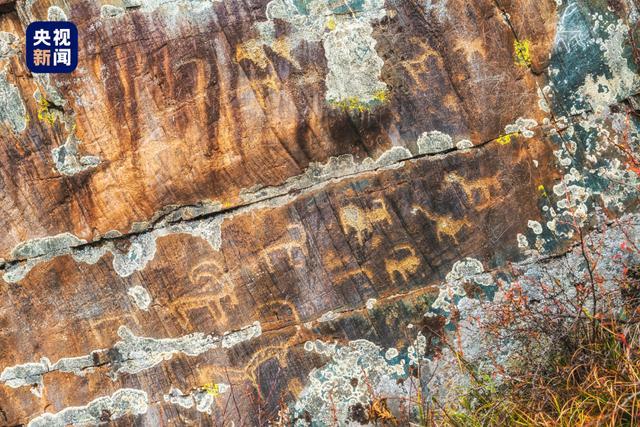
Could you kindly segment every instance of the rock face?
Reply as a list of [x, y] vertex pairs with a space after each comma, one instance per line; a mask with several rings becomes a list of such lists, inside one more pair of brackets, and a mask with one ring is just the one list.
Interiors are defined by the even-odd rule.
[[[355, 420], [374, 395], [416, 397], [415, 368], [439, 361], [441, 335], [457, 333], [465, 303], [488, 298], [549, 258], [571, 257], [578, 230], [587, 230], [597, 208], [606, 210], [609, 220], [635, 218], [638, 184], [640, 81], [637, 72], [638, 6], [634, 0], [177, 0], [65, 0], [0, 0], [0, 205], [2, 274], [0, 308], [0, 425], [55, 425], [109, 422], [120, 425], [268, 425], [343, 425]], [[79, 68], [72, 74], [34, 75], [25, 68], [24, 29], [33, 20], [71, 19], [78, 27], [80, 36]], [[422, 395], [444, 392], [437, 384], [423, 387]], [[618, 231], [607, 242], [612, 252], [621, 235]], [[513, 270], [514, 262], [534, 266]]]

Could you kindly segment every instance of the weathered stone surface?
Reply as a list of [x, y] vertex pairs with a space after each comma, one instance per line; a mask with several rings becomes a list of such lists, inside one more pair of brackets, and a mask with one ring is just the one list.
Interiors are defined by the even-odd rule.
[[[610, 221], [637, 208], [638, 179], [637, 54], [632, 43], [639, 11], [632, 0], [499, 1], [425, 0], [263, 0], [63, 2], [0, 2], [0, 154], [2, 294], [0, 305], [0, 425], [110, 421], [122, 425], [222, 425], [265, 425], [269, 422], [343, 426], [373, 395], [415, 397], [416, 367], [448, 362], [438, 337], [470, 326], [464, 317], [482, 299], [492, 299], [499, 284], [512, 283], [554, 257], [571, 257], [577, 228], [588, 230], [596, 207], [606, 208]], [[33, 20], [66, 18], [78, 24], [81, 47], [79, 68], [71, 75], [31, 75], [26, 69], [22, 52], [25, 27]], [[447, 370], [423, 394], [446, 392]], [[464, 335], [466, 346], [474, 346], [474, 332]], [[511, 264], [535, 266], [518, 273]], [[612, 249], [622, 237], [614, 230]]]

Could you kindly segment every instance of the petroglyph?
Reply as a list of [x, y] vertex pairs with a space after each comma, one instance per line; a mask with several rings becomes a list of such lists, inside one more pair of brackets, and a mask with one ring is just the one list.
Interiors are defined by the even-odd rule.
[[[409, 150], [403, 147], [393, 147], [384, 153], [376, 160], [368, 158], [357, 164], [351, 155], [330, 158], [326, 164], [312, 163], [304, 174], [289, 179], [282, 186], [250, 189], [239, 192], [246, 205], [237, 208], [233, 213], [206, 217], [223, 209], [219, 203], [208, 203], [196, 208], [190, 206], [177, 209], [168, 215], [161, 221], [155, 221], [155, 215], [149, 223], [133, 224], [131, 236], [124, 236], [115, 231], [107, 233], [103, 239], [99, 238], [93, 242], [77, 244], [73, 241], [67, 245], [58, 245], [54, 251], [45, 253], [39, 256], [9, 259], [5, 264], [3, 279], [8, 282], [15, 283], [24, 279], [31, 269], [42, 263], [63, 255], [71, 255], [75, 261], [94, 265], [107, 253], [112, 253], [114, 270], [122, 277], [126, 277], [145, 268], [155, 255], [157, 238], [175, 234], [187, 234], [205, 239], [211, 246], [213, 250], [219, 250], [222, 244], [221, 225], [225, 219], [247, 212], [282, 205], [292, 198], [291, 193], [302, 190], [310, 191], [317, 190], [333, 182], [380, 169], [402, 167], [404, 160], [414, 158]], [[125, 239], [130, 242], [129, 250], [123, 253], [113, 245], [112, 239]], [[358, 234], [359, 241], [363, 242], [364, 237], [363, 232], [369, 229], [370, 224], [359, 224], [358, 212], [351, 210], [356, 225], [365, 227]], [[291, 260], [299, 260], [299, 250], [293, 247], [287, 250]], [[18, 245], [30, 245], [39, 240], [57, 238], [57, 236], [29, 240]], [[384, 215], [383, 212], [373, 213], [372, 220], [377, 221], [374, 215]], [[381, 221], [391, 221], [381, 216]], [[81, 239], [65, 232], [77, 240]]]
[[[25, 257], [23, 262], [13, 262], [5, 266], [4, 280], [8, 282], [19, 282], [37, 265], [63, 255], [71, 254], [76, 261], [95, 265], [106, 253], [113, 253], [113, 267], [119, 275], [126, 277], [144, 268], [155, 255], [156, 239], [167, 235], [184, 233], [203, 238], [211, 245], [214, 250], [219, 250], [221, 243], [221, 224], [227, 216], [223, 214], [210, 218], [198, 219], [198, 215], [205, 215], [220, 210], [218, 204], [196, 210], [190, 208], [180, 209], [150, 230], [128, 238], [131, 248], [125, 253], [120, 252], [110, 240], [98, 245], [87, 245], [71, 242], [67, 245], [59, 244], [50, 252], [31, 258]], [[234, 214], [241, 213], [245, 210], [256, 210], [270, 206], [274, 206], [289, 200], [287, 193], [297, 189], [308, 189], [307, 185], [318, 188], [327, 184], [333, 179], [343, 179], [355, 174], [371, 171], [380, 168], [401, 166], [403, 160], [411, 158], [411, 153], [405, 148], [395, 147], [381, 156], [375, 161], [369, 158], [365, 159], [361, 164], [355, 164], [351, 155], [330, 159], [326, 165], [311, 165], [303, 175], [290, 179], [282, 186], [242, 192], [241, 194], [248, 205]], [[31, 246], [34, 242], [45, 239], [57, 239], [58, 235], [21, 243], [17, 246]], [[288, 254], [293, 258], [295, 254], [293, 247]], [[117, 238], [120, 234], [116, 233], [112, 236]], [[74, 239], [81, 240], [72, 235]]]
[[284, 257], [289, 264], [295, 268], [301, 268], [305, 263], [306, 258], [308, 254], [307, 245], [307, 237], [303, 225], [295, 224], [287, 227], [287, 238], [285, 242], [269, 246], [263, 250], [263, 257], [270, 271], [277, 271], [276, 264], [278, 259]]
[[468, 226], [467, 221], [464, 219], [459, 220], [454, 218], [450, 215], [437, 215], [418, 205], [414, 205], [412, 209], [413, 214], [421, 213], [432, 222], [435, 223], [436, 233], [438, 240], [443, 241], [443, 235], [454, 241], [457, 246], [459, 243], [457, 236], [460, 231], [466, 226]]
[[188, 330], [193, 328], [192, 320], [196, 315], [192, 313], [198, 313], [202, 310], [208, 314], [211, 321], [219, 325], [226, 325], [229, 321], [234, 309], [239, 302], [231, 285], [219, 285], [214, 291], [196, 293], [196, 294], [182, 296], [172, 301], [171, 306], [178, 315], [178, 319], [182, 327]]
[[385, 259], [385, 269], [391, 280], [394, 281], [396, 274], [399, 274], [402, 279], [405, 283], [409, 283], [410, 276], [416, 273], [420, 265], [420, 259], [416, 256], [416, 252], [414, 248], [407, 244], [396, 246], [393, 251], [395, 253], [409, 253], [400, 260], [394, 259]]
[[340, 208], [339, 213], [340, 222], [344, 232], [347, 236], [353, 230], [356, 234], [360, 246], [364, 245], [364, 242], [373, 235], [374, 225], [381, 224], [391, 225], [392, 221], [387, 209], [384, 199], [377, 199], [372, 202], [373, 207], [370, 209], [364, 209], [354, 204], [347, 205]]
[[[465, 204], [471, 204], [475, 210], [479, 211], [491, 206], [492, 201], [492, 189], [498, 190], [501, 188], [499, 183], [495, 177], [482, 178], [475, 180], [468, 179], [456, 173], [451, 173], [445, 177], [445, 182], [452, 184], [461, 201]], [[462, 190], [462, 195], [459, 191]]]

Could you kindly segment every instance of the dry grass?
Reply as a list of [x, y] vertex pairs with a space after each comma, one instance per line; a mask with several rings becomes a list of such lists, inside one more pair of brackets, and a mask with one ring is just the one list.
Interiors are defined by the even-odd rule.
[[640, 425], [640, 329], [638, 324], [603, 322], [597, 321], [598, 333], [583, 342], [567, 357], [558, 354], [556, 360], [549, 360], [547, 367], [531, 366], [513, 373], [500, 385], [496, 385], [489, 376], [478, 373], [460, 357], [461, 366], [471, 374], [472, 385], [461, 401], [461, 409], [456, 411], [443, 411], [444, 424], [455, 426], [627, 426]]
[[[454, 410], [440, 408], [435, 401], [433, 406], [440, 409], [440, 423], [425, 423], [422, 425], [486, 426], [640, 426], [640, 311], [639, 306], [640, 268], [627, 270], [621, 285], [625, 303], [623, 308], [600, 297], [598, 315], [591, 315], [585, 307], [571, 322], [551, 324], [555, 330], [542, 326], [539, 330], [532, 324], [530, 333], [518, 329], [519, 338], [533, 345], [542, 342], [528, 337], [541, 334], [551, 337], [552, 348], [542, 352], [544, 357], [524, 357], [517, 366], [511, 368], [498, 384], [487, 374], [479, 371], [458, 353], [459, 366], [471, 379], [471, 386], [461, 398], [459, 407]], [[537, 313], [519, 311], [517, 316], [525, 316], [525, 322], [544, 322], [545, 318], [537, 318]]]

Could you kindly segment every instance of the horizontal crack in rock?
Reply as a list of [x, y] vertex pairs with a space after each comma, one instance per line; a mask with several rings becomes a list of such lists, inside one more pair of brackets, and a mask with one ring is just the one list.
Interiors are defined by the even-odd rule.
[[[134, 237], [157, 231], [165, 230], [169, 231], [169, 227], [180, 224], [193, 224], [197, 221], [217, 218], [224, 219], [250, 211], [280, 205], [321, 188], [332, 182], [336, 182], [396, 167], [401, 167], [405, 161], [415, 161], [427, 158], [440, 157], [474, 149], [481, 149], [499, 138], [494, 138], [468, 148], [460, 149], [455, 147], [438, 153], [411, 154], [406, 148], [407, 156], [396, 158], [393, 162], [350, 173], [334, 176], [324, 180], [295, 188], [279, 191], [281, 186], [265, 187], [251, 193], [244, 193], [246, 201], [230, 207], [211, 207], [209, 211], [186, 218], [182, 216], [172, 217], [188, 208], [203, 208], [203, 203], [192, 204], [173, 207], [159, 216], [151, 219], [148, 225], [138, 230], [133, 230], [126, 233], [108, 234], [97, 239], [87, 242], [78, 238], [72, 244], [47, 251], [42, 250], [37, 253], [30, 253], [26, 250], [18, 251], [17, 255], [0, 263], [0, 271], [6, 270], [11, 267], [42, 257], [50, 257], [42, 261], [69, 254], [71, 249], [76, 250], [92, 247], [99, 247], [108, 242], [124, 241]], [[54, 238], [57, 236], [48, 236], [20, 243], [16, 248], [23, 248], [27, 244]], [[264, 196], [251, 197], [258, 192], [262, 193], [267, 192], [272, 194]], [[67, 235], [76, 237], [69, 233], [63, 233], [59, 236]]]

